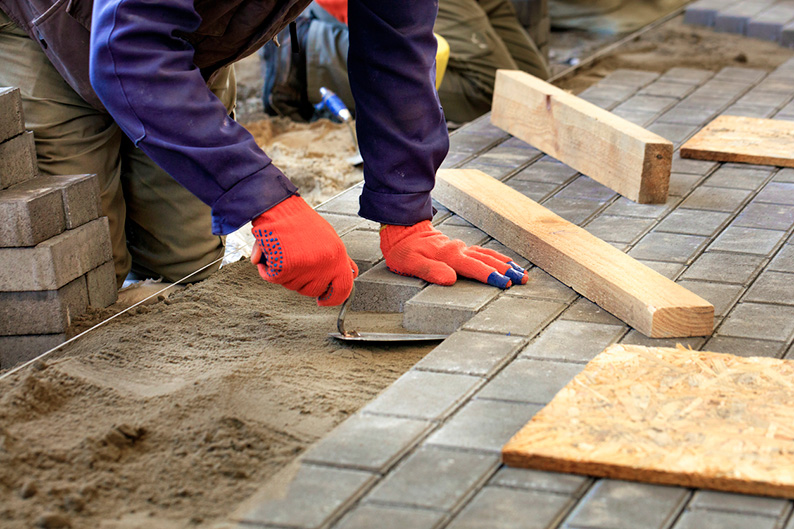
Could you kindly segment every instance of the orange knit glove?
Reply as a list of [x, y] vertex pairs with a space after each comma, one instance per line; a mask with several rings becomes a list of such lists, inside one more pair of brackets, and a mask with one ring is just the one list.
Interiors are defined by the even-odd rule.
[[412, 226], [385, 225], [380, 232], [380, 246], [388, 268], [393, 272], [401, 275], [417, 277], [432, 283], [448, 286], [454, 284], [458, 275], [474, 279], [506, 290], [513, 284], [525, 284], [529, 278], [527, 272], [509, 259], [510, 258], [492, 250], [476, 246], [467, 247], [463, 241], [451, 240], [433, 227], [429, 221], [423, 221]]
[[298, 196], [294, 195], [266, 211], [252, 221], [252, 232], [256, 240], [250, 261], [258, 267], [261, 278], [269, 282], [282, 285], [303, 295], [316, 297], [319, 306], [340, 305], [349, 297], [358, 269], [355, 263], [347, 254], [345, 246], [331, 225]]

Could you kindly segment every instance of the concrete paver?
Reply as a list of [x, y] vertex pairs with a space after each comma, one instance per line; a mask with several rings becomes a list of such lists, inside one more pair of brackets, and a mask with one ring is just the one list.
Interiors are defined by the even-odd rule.
[[375, 528], [382, 529], [436, 529], [448, 516], [441, 512], [429, 510], [364, 504], [354, 508], [337, 524], [332, 529], [371, 529]]
[[579, 475], [544, 471], [503, 466], [494, 476], [489, 483], [491, 485], [512, 488], [552, 492], [565, 495], [580, 496], [592, 479]]
[[625, 325], [612, 325], [573, 321], [557, 320], [548, 326], [540, 336], [521, 352], [521, 357], [548, 360], [582, 363], [588, 362], [609, 345], [617, 341], [627, 328]]
[[731, 225], [722, 232], [717, 238], [707, 249], [714, 251], [735, 252], [762, 255], [767, 255], [772, 252], [785, 235], [785, 232], [766, 229], [748, 228]]
[[757, 356], [779, 358], [783, 356], [786, 347], [786, 343], [767, 340], [761, 340], [728, 336], [714, 336], [703, 346], [703, 350], [708, 351], [719, 352], [744, 357]]
[[549, 322], [554, 318], [565, 308], [564, 304], [558, 302], [507, 296], [502, 296], [472, 318], [462, 327], [468, 330], [533, 337]]
[[536, 404], [545, 405], [577, 374], [583, 369], [579, 364], [522, 358], [513, 362], [499, 373], [493, 380], [477, 393], [477, 398], [522, 402]]
[[489, 377], [518, 354], [526, 339], [520, 336], [510, 336], [481, 332], [473, 332], [462, 330], [453, 334], [416, 364], [415, 369]]
[[710, 236], [714, 234], [724, 226], [730, 218], [730, 214], [721, 212], [689, 209], [679, 209], [672, 212], [663, 220], [659, 224], [654, 231], [674, 233], [689, 235]]
[[675, 529], [745, 529], [749, 528], [758, 529], [772, 529], [776, 527], [776, 519], [758, 515], [738, 513], [727, 513], [715, 511], [697, 510], [684, 512], [673, 527]]
[[699, 256], [695, 261], [682, 275], [682, 279], [692, 279], [730, 283], [745, 284], [753, 278], [764, 260], [762, 256], [711, 251], [707, 251]]
[[787, 508], [788, 502], [784, 499], [739, 494], [704, 490], [698, 490], [693, 496], [687, 508], [693, 510], [701, 509], [754, 514], [776, 518], [784, 514]]
[[493, 529], [544, 529], [554, 526], [567, 511], [573, 502], [572, 498], [556, 494], [527, 490], [502, 489], [493, 487], [485, 487], [472, 499], [448, 526], [449, 529], [478, 529], [486, 527]]
[[788, 342], [794, 330], [794, 307], [753, 303], [739, 303], [728, 316], [718, 330], [718, 335], [774, 340]]

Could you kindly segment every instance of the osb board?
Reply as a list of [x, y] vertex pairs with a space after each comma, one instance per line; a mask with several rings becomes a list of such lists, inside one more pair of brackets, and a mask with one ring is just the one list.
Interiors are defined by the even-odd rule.
[[503, 447], [502, 456], [507, 465], [621, 479], [754, 494], [794, 498], [794, 362], [767, 358], [744, 358], [724, 354], [678, 349], [613, 345], [596, 357], [543, 409]]
[[682, 146], [680, 152], [682, 157], [725, 162], [739, 162], [766, 165], [794, 167], [794, 122], [779, 120], [729, 116], [720, 116], [705, 127]]

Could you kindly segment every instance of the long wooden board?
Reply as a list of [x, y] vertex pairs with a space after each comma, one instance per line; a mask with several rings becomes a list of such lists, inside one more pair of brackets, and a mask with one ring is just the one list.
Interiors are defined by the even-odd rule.
[[594, 359], [503, 447], [502, 458], [507, 465], [620, 479], [794, 498], [794, 362], [769, 358], [745, 358], [718, 353], [621, 345], [613, 345]]
[[666, 139], [524, 72], [498, 69], [490, 122], [506, 131], [628, 198], [640, 203], [664, 203], [667, 199], [673, 152], [673, 144]]
[[575, 225], [567, 221], [520, 193], [478, 170], [440, 170], [437, 175], [433, 196], [445, 206], [523, 256], [559, 280], [646, 335], [652, 337], [680, 337], [708, 335], [712, 332], [714, 308], [710, 303]]
[[726, 162], [738, 162], [777, 166], [794, 167], [794, 122], [779, 120], [731, 116], [720, 116], [705, 127], [682, 146], [680, 151], [681, 157]]

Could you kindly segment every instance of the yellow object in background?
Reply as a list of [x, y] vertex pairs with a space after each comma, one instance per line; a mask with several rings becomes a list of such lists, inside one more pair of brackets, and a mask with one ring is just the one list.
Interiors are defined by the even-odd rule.
[[441, 36], [435, 33], [434, 34], [438, 43], [436, 58], [436, 82], [435, 84], [437, 91], [440, 86], [449, 61], [450, 48], [448, 42]]

